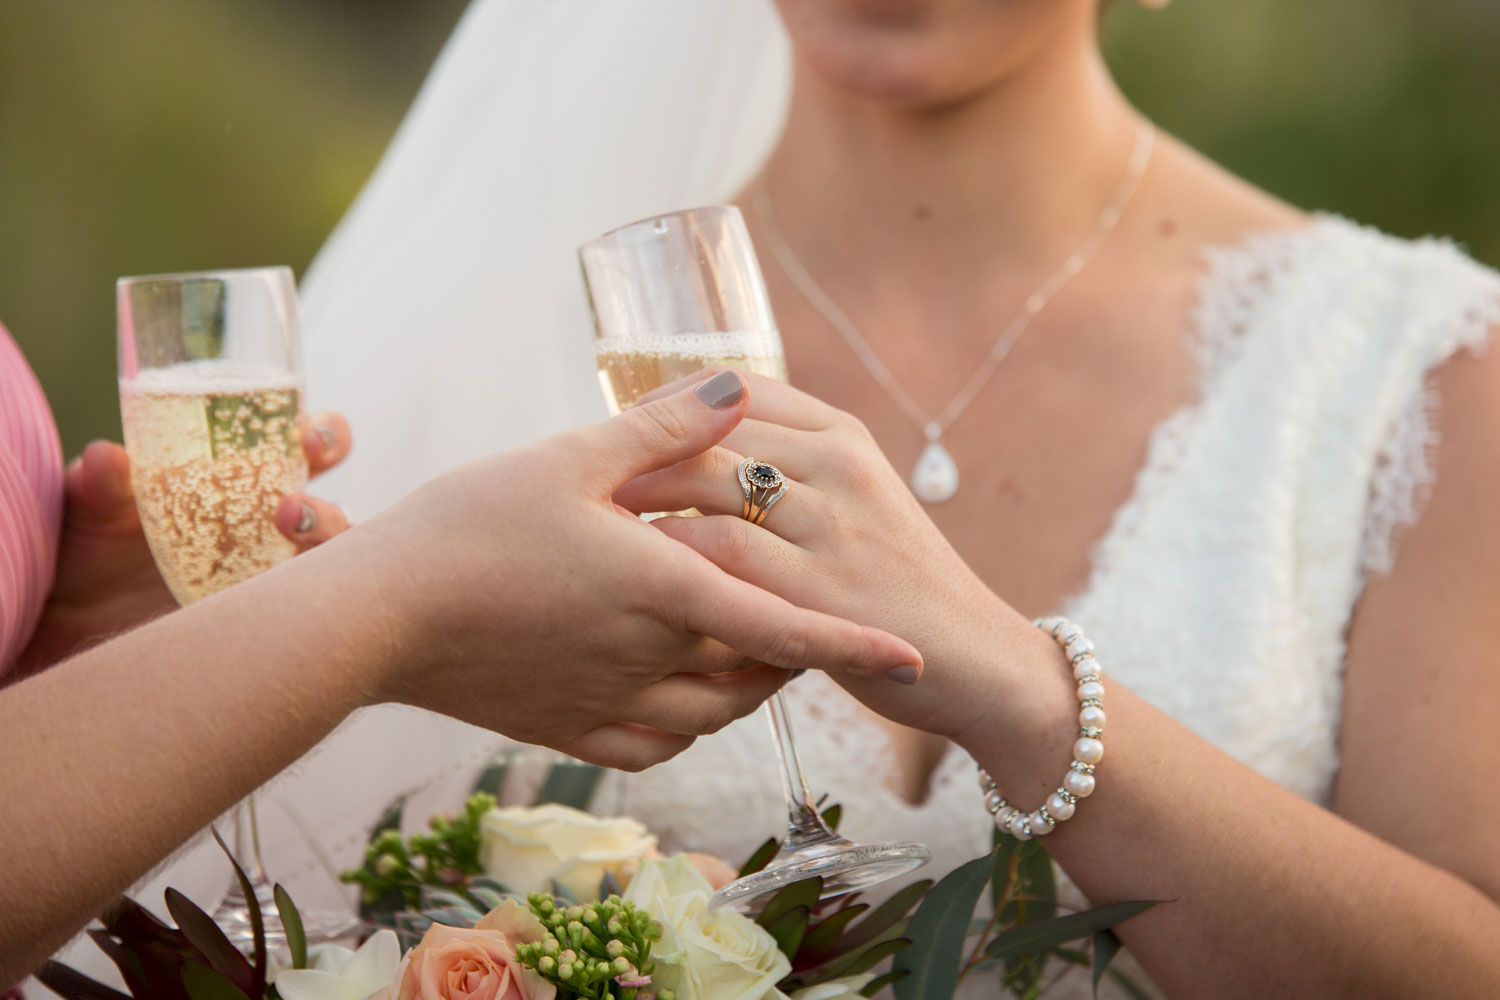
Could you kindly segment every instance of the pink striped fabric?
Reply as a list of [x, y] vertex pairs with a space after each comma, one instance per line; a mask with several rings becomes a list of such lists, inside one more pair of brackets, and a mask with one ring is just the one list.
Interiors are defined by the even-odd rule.
[[29, 641], [52, 583], [62, 514], [62, 454], [55, 424], [39, 383], [7, 330], [0, 324], [0, 676], [9, 670]]

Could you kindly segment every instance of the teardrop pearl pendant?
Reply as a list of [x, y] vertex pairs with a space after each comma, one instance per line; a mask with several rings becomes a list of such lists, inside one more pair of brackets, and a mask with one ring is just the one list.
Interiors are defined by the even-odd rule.
[[959, 475], [956, 463], [952, 456], [940, 442], [941, 428], [934, 423], [926, 428], [928, 443], [920, 456], [911, 475], [910, 484], [914, 494], [921, 502], [931, 505], [944, 503], [955, 495], [959, 485]]

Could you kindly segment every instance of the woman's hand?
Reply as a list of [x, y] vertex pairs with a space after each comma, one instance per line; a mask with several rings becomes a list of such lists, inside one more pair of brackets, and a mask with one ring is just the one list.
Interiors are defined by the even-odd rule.
[[[65, 475], [65, 511], [53, 587], [32, 640], [19, 660], [17, 676], [41, 669], [96, 642], [178, 607], [157, 569], [143, 533], [131, 485], [130, 463], [124, 449], [116, 443], [96, 440], [68, 466]], [[277, 528], [303, 552], [349, 527], [339, 507], [301, 494], [286, 497], [274, 516]], [[350, 451], [351, 437], [347, 424], [339, 415], [324, 413], [303, 420], [301, 441], [313, 477], [340, 463]]]
[[[1025, 696], [1012, 678], [1035, 663], [1063, 669], [1051, 642], [980, 582], [931, 521], [865, 429], [856, 419], [784, 384], [749, 375], [753, 391], [748, 418], [717, 448], [672, 467], [637, 478], [617, 491], [616, 502], [633, 511], [696, 509], [709, 516], [660, 518], [652, 523], [659, 531], [694, 548], [727, 572], [796, 603], [887, 629], [912, 641], [923, 653], [927, 674], [916, 688], [848, 682], [847, 688], [891, 720], [965, 743], [971, 732], [994, 721], [999, 704]], [[774, 464], [788, 480], [789, 490], [758, 527], [739, 517], [744, 500], [736, 469], [746, 455]]]
[[884, 678], [915, 679], [923, 662], [915, 648], [891, 635], [801, 608], [732, 576], [611, 502], [621, 484], [709, 449], [741, 420], [746, 406], [744, 382], [727, 373], [598, 424], [452, 470], [308, 560], [308, 565], [358, 555], [363, 561], [345, 572], [382, 583], [381, 608], [361, 610], [392, 632], [394, 672], [384, 679], [377, 697], [419, 705], [596, 763], [633, 770], [667, 759], [707, 734], [754, 710], [785, 681], [787, 669], [813, 668], [866, 679], [871, 686], [905, 687]]

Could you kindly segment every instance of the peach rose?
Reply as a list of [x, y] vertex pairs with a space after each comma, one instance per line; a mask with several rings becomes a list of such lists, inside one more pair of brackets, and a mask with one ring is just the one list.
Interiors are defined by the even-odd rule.
[[508, 900], [471, 930], [434, 924], [408, 956], [395, 1000], [555, 1000], [556, 988], [539, 977], [534, 970], [523, 967], [516, 959], [515, 945], [540, 938], [531, 935], [541, 924], [513, 900]]

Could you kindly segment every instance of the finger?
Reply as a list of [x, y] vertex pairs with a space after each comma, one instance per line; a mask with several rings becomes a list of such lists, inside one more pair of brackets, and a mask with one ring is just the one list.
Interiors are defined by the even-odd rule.
[[274, 515], [274, 522], [281, 533], [299, 547], [299, 551], [304, 551], [324, 542], [348, 529], [350, 525], [346, 515], [339, 506], [302, 494], [291, 494], [283, 498]]
[[753, 712], [781, 687], [788, 677], [788, 672], [770, 666], [758, 665], [735, 673], [716, 675], [681, 673], [666, 677], [640, 692], [633, 698], [624, 713], [625, 720], [651, 726], [664, 731], [685, 735], [705, 735], [717, 732], [732, 722]]
[[309, 467], [309, 474], [315, 476], [341, 462], [350, 452], [352, 445], [352, 436], [346, 420], [338, 413], [322, 412], [304, 417], [300, 422], [302, 447]]
[[717, 365], [708, 367], [676, 380], [657, 387], [638, 398], [635, 405], [640, 405], [660, 399], [666, 398], [679, 392], [686, 388], [700, 384], [707, 381], [716, 375], [730, 369], [728, 365]]
[[693, 549], [721, 570], [760, 589], [774, 592], [795, 604], [815, 598], [816, 594], [804, 594], [801, 589], [808, 578], [809, 554], [796, 543], [736, 516], [666, 516], [654, 519], [651, 526], [668, 537]]
[[817, 669], [837, 676], [883, 678], [914, 684], [922, 671], [922, 656], [913, 646], [889, 633], [796, 606], [780, 597], [704, 564], [696, 579], [684, 580], [681, 592], [686, 628], [701, 634], [710, 635], [756, 661], [792, 670]]
[[[798, 430], [819, 432], [854, 423], [854, 419], [844, 412], [782, 381], [753, 373], [740, 372], [749, 387], [751, 402], [748, 417]], [[721, 366], [703, 371], [661, 387], [641, 397], [638, 405], [663, 398], [729, 369]]]
[[68, 466], [63, 479], [70, 517], [95, 522], [111, 521], [134, 510], [134, 499], [130, 479], [130, 463], [124, 448], [114, 442], [94, 441]]
[[[634, 513], [695, 508], [705, 514], [744, 517], [745, 495], [739, 476], [741, 456], [724, 448], [715, 448], [669, 468], [649, 473], [622, 486], [614, 495], [615, 503]], [[796, 545], [827, 533], [832, 514], [827, 497], [816, 489], [788, 479], [785, 492], [765, 514], [761, 526]]]
[[631, 408], [617, 416], [574, 434], [573, 445], [591, 452], [595, 467], [601, 470], [611, 495], [618, 486], [643, 473], [671, 465], [714, 446], [742, 419], [747, 403], [745, 380], [737, 373], [727, 371], [673, 395]]
[[613, 723], [595, 729], [555, 748], [577, 759], [602, 766], [627, 771], [639, 771], [672, 758], [693, 744], [694, 737], [665, 732], [651, 727], [625, 723]]

